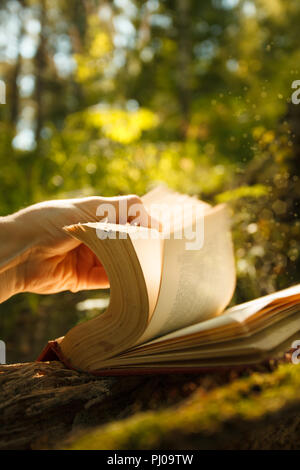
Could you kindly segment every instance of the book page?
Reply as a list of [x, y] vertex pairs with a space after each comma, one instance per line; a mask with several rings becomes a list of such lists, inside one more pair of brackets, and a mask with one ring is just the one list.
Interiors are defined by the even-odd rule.
[[[300, 305], [300, 284], [291, 287], [236, 306], [228, 309], [220, 316], [185, 328], [180, 329], [164, 336], [149, 342], [149, 345], [161, 342], [165, 342], [179, 338], [183, 338], [198, 335], [211, 331], [219, 330], [238, 325], [240, 326], [241, 330], [248, 331], [247, 324], [258, 312], [263, 311], [265, 316], [272, 312], [274, 308], [279, 312], [285, 309], [290, 305], [295, 305], [298, 299]], [[279, 304], [277, 308], [275, 306]]]
[[96, 235], [95, 239], [96, 243], [94, 251], [97, 255], [97, 247], [102, 238], [109, 238], [116, 239], [123, 236], [124, 238], [129, 237], [139, 261], [147, 289], [149, 305], [149, 320], [152, 315], [158, 298], [161, 276], [162, 268], [163, 244], [164, 240], [160, 238], [156, 229], [146, 228], [148, 227], [115, 224], [104, 222], [92, 222], [90, 223], [82, 224], [82, 227], [86, 227], [94, 229]]
[[198, 249], [187, 249], [189, 241], [187, 238], [177, 239], [172, 236], [164, 241], [164, 248], [162, 277], [159, 295], [156, 307], [150, 322], [145, 332], [137, 344], [140, 344], [158, 336], [166, 334], [170, 332], [205, 320], [221, 313], [229, 302], [233, 294], [235, 283], [235, 273], [233, 249], [229, 227], [229, 219], [226, 206], [222, 205], [203, 213], [203, 245]]
[[[198, 199], [194, 196], [190, 196], [178, 193], [162, 185], [161, 185], [144, 195], [142, 198], [143, 203], [149, 215], [160, 222], [163, 227], [169, 222], [172, 230], [174, 229], [174, 225], [182, 225], [182, 213], [179, 209], [192, 210], [196, 207], [205, 212], [211, 210], [211, 206], [207, 203]], [[173, 213], [175, 217], [171, 217]], [[177, 215], [177, 220], [175, 220]]]
[[129, 356], [123, 355], [117, 359], [113, 358], [110, 364], [130, 364], [161, 363], [173, 362], [181, 360], [187, 361], [192, 360], [199, 360], [217, 358], [248, 356], [252, 354], [259, 354], [263, 355], [266, 352], [271, 351], [283, 344], [296, 333], [299, 329], [300, 312], [299, 307], [294, 306], [291, 310], [291, 314], [277, 323], [244, 338], [235, 338], [231, 341], [220, 341], [214, 344], [204, 345], [200, 344], [198, 348], [194, 346], [193, 348], [181, 350], [180, 349], [171, 351], [167, 349], [154, 354], [147, 352], [138, 354]]
[[149, 305], [149, 321], [152, 316], [158, 299], [161, 277], [162, 269], [163, 247], [163, 240], [149, 236], [147, 240], [137, 237], [135, 238], [131, 237], [131, 241], [137, 254], [144, 277], [147, 288]]

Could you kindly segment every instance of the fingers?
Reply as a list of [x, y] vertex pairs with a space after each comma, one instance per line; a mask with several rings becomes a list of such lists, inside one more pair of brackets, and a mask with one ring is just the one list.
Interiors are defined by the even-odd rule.
[[142, 203], [135, 203], [131, 206], [130, 207], [128, 213], [128, 222], [132, 225], [138, 225], [158, 230], [159, 232], [161, 229], [161, 225], [159, 221], [153, 217], [151, 217], [145, 207]]
[[102, 265], [100, 268], [99, 266], [94, 266], [89, 272], [87, 282], [87, 289], [99, 289], [109, 288], [110, 284], [108, 278], [104, 269]]
[[100, 261], [94, 253], [86, 245], [82, 244], [76, 249], [76, 274], [77, 282], [76, 291], [81, 290], [90, 289], [109, 288], [109, 281], [105, 270]]
[[125, 196], [109, 197], [105, 198], [101, 197], [93, 197], [81, 199], [81, 200], [75, 204], [83, 211], [87, 213], [88, 221], [101, 221], [105, 220], [110, 223], [124, 224], [129, 223], [146, 227], [154, 228], [160, 231], [160, 223], [147, 212], [140, 197], [136, 195], [127, 195]]

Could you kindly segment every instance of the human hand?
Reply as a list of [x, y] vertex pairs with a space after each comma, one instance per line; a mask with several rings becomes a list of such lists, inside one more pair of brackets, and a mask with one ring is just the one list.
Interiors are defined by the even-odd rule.
[[[63, 230], [64, 226], [73, 224], [99, 221], [100, 219], [96, 214], [100, 204], [110, 204], [115, 208], [117, 221], [107, 219], [110, 222], [130, 222], [133, 217], [128, 215], [129, 208], [138, 203], [142, 213], [143, 225], [148, 225], [151, 220], [138, 196], [131, 195], [110, 198], [94, 197], [48, 201], [32, 205], [10, 216], [0, 218], [0, 242], [5, 239], [5, 243], [0, 243], [0, 302], [19, 292], [33, 292], [41, 294], [55, 293], [66, 290], [74, 292], [86, 289], [105, 288], [109, 286], [108, 278], [100, 261], [90, 249], [79, 241], [71, 237]], [[127, 207], [127, 212], [121, 221], [119, 209], [124, 202]]]

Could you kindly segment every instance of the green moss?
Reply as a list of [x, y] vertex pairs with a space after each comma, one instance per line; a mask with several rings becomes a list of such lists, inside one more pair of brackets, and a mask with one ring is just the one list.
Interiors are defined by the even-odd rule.
[[159, 448], [160, 444], [171, 434], [176, 437], [176, 433], [181, 436], [199, 433], [208, 436], [220, 430], [226, 422], [238, 419], [246, 422], [259, 419], [276, 412], [287, 406], [300, 403], [299, 391], [300, 383], [300, 368], [291, 364], [280, 365], [273, 373], [255, 373], [249, 377], [240, 379], [205, 394], [196, 391], [190, 398], [176, 407], [172, 407], [162, 411], [141, 413], [133, 417], [103, 426], [80, 437], [73, 441], [68, 448], [75, 449], [148, 449]]

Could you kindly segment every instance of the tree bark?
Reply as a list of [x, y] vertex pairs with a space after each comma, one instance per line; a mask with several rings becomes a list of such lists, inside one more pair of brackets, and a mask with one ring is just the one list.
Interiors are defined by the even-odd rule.
[[[253, 401], [254, 407], [264, 387], [264, 380], [273, 385], [271, 397], [276, 405], [276, 385], [277, 363], [272, 361], [263, 365], [239, 370], [220, 370], [210, 373], [148, 376], [98, 377], [68, 369], [60, 362], [42, 362], [7, 365], [0, 365], [0, 450], [65, 448], [80, 436], [89, 434], [91, 428], [107, 424], [101, 428], [100, 436], [105, 434], [109, 424], [119, 420], [118, 429], [126, 430], [126, 420], [122, 420], [134, 415], [134, 423], [144, 419], [142, 414], [138, 419], [137, 414], [141, 411], [169, 410], [170, 416], [196, 398], [196, 408], [204, 400], [220, 407], [220, 399], [226, 390], [230, 397], [239, 386], [243, 392], [241, 398], [245, 395]], [[299, 448], [300, 401], [288, 393], [281, 409], [267, 415], [244, 421], [237, 411], [236, 416], [227, 416], [225, 405], [224, 420], [222, 425], [198, 432], [183, 429], [179, 432], [165, 431], [158, 433], [159, 440], [155, 448], [160, 449], [237, 449], [254, 448], [258, 449]], [[253, 378], [258, 376], [260, 385], [253, 385]], [[160, 411], [155, 414], [159, 428]], [[215, 402], [216, 392], [219, 397], [219, 403]], [[218, 414], [216, 422], [224, 419]], [[130, 426], [131, 431], [137, 436], [135, 429]], [[282, 399], [282, 387], [278, 393]], [[249, 381], [247, 389], [244, 379]], [[128, 442], [134, 442], [129, 435]], [[282, 376], [283, 372], [279, 370], [278, 375]], [[101, 442], [99, 448], [105, 448]], [[298, 387], [299, 379], [294, 385]]]
[[142, 410], [159, 408], [163, 402], [166, 405], [175, 403], [193, 391], [193, 387], [189, 388], [190, 378], [184, 375], [180, 376], [155, 376], [98, 377], [68, 369], [60, 362], [38, 362], [8, 365], [0, 365], [0, 450], [9, 449], [37, 449], [51, 447], [64, 440], [71, 433], [115, 420], [124, 418]]
[[0, 366], [0, 449], [29, 449], [46, 447], [63, 438], [82, 420], [93, 424], [91, 411], [99, 404], [105, 400], [115, 379], [102, 379], [86, 374], [67, 369], [60, 362], [42, 363], [29, 363]]
[[51, 447], [67, 438], [71, 433], [107, 423], [130, 416], [140, 411], [158, 409], [176, 404], [195, 391], [196, 387], [204, 387], [207, 391], [219, 385], [227, 383], [235, 378], [235, 373], [229, 371], [215, 374], [187, 375], [136, 376], [114, 377], [98, 377], [68, 369], [60, 362], [37, 362], [8, 365], [0, 365], [0, 449], [35, 449]]

